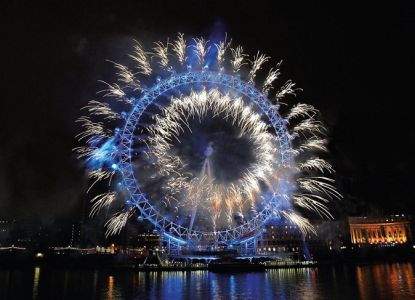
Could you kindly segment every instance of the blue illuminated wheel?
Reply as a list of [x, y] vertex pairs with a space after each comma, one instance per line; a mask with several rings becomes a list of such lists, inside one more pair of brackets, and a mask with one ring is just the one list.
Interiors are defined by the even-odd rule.
[[[304, 232], [313, 231], [311, 224], [298, 213], [298, 209], [312, 210], [322, 215], [331, 216], [325, 204], [331, 197], [340, 197], [330, 179], [315, 174], [334, 171], [330, 165], [315, 154], [326, 151], [323, 126], [317, 119], [317, 110], [307, 104], [297, 104], [282, 117], [279, 111], [281, 98], [295, 95], [294, 83], [289, 80], [273, 93], [273, 83], [280, 76], [279, 64], [267, 73], [261, 73], [262, 67], [270, 58], [260, 53], [249, 59], [240, 46], [232, 48], [226, 40], [215, 43], [196, 38], [189, 45], [181, 34], [173, 43], [156, 42], [151, 54], [137, 43], [131, 56], [135, 64], [135, 72], [123, 65], [114, 63], [120, 82], [112, 84], [105, 83], [104, 97], [111, 99], [112, 103], [90, 101], [86, 107], [90, 116], [80, 118], [84, 131], [77, 136], [87, 142], [87, 146], [77, 148], [78, 156], [86, 160], [92, 185], [104, 180], [110, 180], [110, 191], [93, 197], [91, 215], [104, 208], [115, 213], [107, 223], [107, 235], [119, 233], [131, 216], [150, 221], [165, 239], [178, 245], [198, 248], [213, 245], [239, 245], [253, 239], [261, 233], [265, 223], [284, 218], [298, 227]], [[262, 77], [262, 84], [257, 83], [257, 77]], [[124, 111], [118, 114], [114, 109]], [[123, 208], [117, 211], [121, 202]]]

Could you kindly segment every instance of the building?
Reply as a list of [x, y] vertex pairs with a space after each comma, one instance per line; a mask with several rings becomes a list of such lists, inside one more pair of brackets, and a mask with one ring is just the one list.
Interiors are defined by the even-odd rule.
[[350, 234], [352, 244], [404, 244], [412, 241], [412, 235], [410, 225], [410, 221], [403, 215], [393, 215], [395, 216], [383, 217], [348, 217]]
[[11, 242], [11, 234], [13, 227], [14, 221], [6, 220], [0, 220], [0, 245], [9, 245]]
[[303, 241], [302, 234], [297, 226], [287, 221], [281, 221], [270, 224], [267, 224], [264, 229], [264, 233], [258, 241], [257, 252], [263, 254], [271, 254], [289, 252], [297, 252], [301, 249]]
[[137, 242], [138, 247], [145, 247], [148, 249], [152, 249], [159, 248], [161, 242], [160, 235], [155, 233], [144, 233], [136, 236]]
[[343, 220], [314, 220], [312, 223], [315, 233], [308, 232], [307, 234], [303, 234], [297, 226], [285, 220], [279, 220], [278, 222], [274, 222], [265, 226], [264, 235], [258, 240], [257, 251], [258, 254], [267, 255], [275, 255], [281, 257], [289, 257], [293, 259], [326, 259], [342, 251], [347, 243], [348, 231], [347, 221]]
[[82, 222], [77, 222], [79, 223], [75, 223], [71, 224], [71, 234], [69, 244], [70, 246], [79, 245], [81, 244], [81, 236]]
[[330, 250], [340, 251], [347, 244], [348, 236], [348, 228], [346, 220], [320, 220], [312, 222], [316, 234], [311, 233], [307, 234], [306, 239], [307, 243], [310, 248], [315, 248], [314, 252], [324, 250]]

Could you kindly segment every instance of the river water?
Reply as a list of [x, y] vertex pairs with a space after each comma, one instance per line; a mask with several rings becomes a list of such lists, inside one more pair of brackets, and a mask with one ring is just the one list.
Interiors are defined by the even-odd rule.
[[170, 272], [140, 272], [129, 270], [108, 271], [104, 270], [51, 268], [39, 267], [20, 269], [0, 269], [0, 299], [196, 299], [349, 299], [415, 299], [415, 265], [411, 263], [393, 263], [358, 266], [354, 265], [333, 265], [314, 268], [281, 269], [271, 270], [261, 273], [219, 274], [206, 271]]

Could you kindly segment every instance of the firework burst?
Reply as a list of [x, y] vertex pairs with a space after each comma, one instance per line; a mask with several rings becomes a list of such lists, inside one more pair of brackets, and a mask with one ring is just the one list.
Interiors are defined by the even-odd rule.
[[[154, 159], [159, 169], [159, 175], [168, 177], [166, 185], [170, 189], [166, 195], [167, 199], [176, 197], [171, 196], [184, 192], [180, 206], [189, 207], [208, 206], [210, 214], [218, 216], [224, 215], [229, 226], [232, 224], [232, 216], [236, 213], [242, 213], [244, 203], [250, 207], [255, 207], [256, 199], [260, 199], [261, 183], [271, 185], [272, 175], [277, 163], [277, 149], [274, 137], [267, 131], [268, 125], [263, 122], [258, 114], [252, 111], [250, 107], [245, 105], [242, 98], [232, 98], [228, 95], [223, 95], [216, 88], [208, 91], [194, 92], [186, 97], [172, 99], [171, 103], [161, 114], [155, 117], [156, 121], [155, 125], [150, 128], [149, 147], [148, 156]], [[186, 171], [184, 163], [180, 157], [174, 155], [174, 140], [181, 143], [180, 135], [185, 131], [191, 131], [190, 121], [197, 120], [200, 124], [207, 117], [212, 118], [222, 118], [239, 129], [238, 138], [249, 140], [252, 145], [254, 157], [253, 162], [243, 170], [236, 180], [226, 183], [216, 180], [206, 167], [210, 168], [212, 152], [205, 159], [205, 170], [197, 174], [192, 174]], [[215, 228], [217, 218], [213, 218]]]
[[[107, 222], [107, 235], [118, 234], [129, 218], [137, 214], [152, 222], [158, 230], [185, 243], [190, 240], [201, 241], [205, 238], [229, 243], [260, 231], [261, 225], [273, 218], [283, 218], [296, 225], [303, 232], [314, 232], [310, 222], [299, 214], [298, 210], [311, 210], [324, 217], [332, 217], [327, 205], [330, 200], [342, 198], [334, 186], [334, 181], [323, 174], [334, 174], [334, 168], [321, 157], [327, 152], [326, 130], [318, 118], [318, 112], [311, 104], [296, 104], [283, 116], [279, 110], [282, 99], [293, 97], [299, 90], [291, 79], [277, 86], [282, 62], [271, 65], [269, 70], [264, 70], [271, 58], [258, 52], [252, 58], [239, 46], [226, 39], [215, 43], [201, 38], [194, 38], [189, 45], [181, 33], [177, 38], [170, 42], [155, 42], [152, 50], [147, 50], [137, 41], [133, 47], [132, 66], [126, 66], [113, 62], [118, 79], [117, 83], [101, 82], [106, 86], [100, 93], [106, 101], [91, 100], [84, 108], [90, 115], [78, 120], [84, 130], [76, 137], [87, 145], [74, 148], [79, 157], [87, 162], [91, 185], [88, 192], [99, 182], [107, 180], [111, 191], [93, 197], [91, 215], [95, 215], [100, 209], [112, 207], [118, 198], [123, 198], [126, 205]], [[204, 140], [199, 128], [209, 127], [220, 129], [220, 136], [228, 127], [232, 135], [217, 143], [216, 137]], [[216, 162], [219, 154], [234, 161], [235, 153], [244, 153], [234, 168]], [[235, 141], [233, 148], [222, 151], [217, 150], [223, 145], [231, 145], [230, 141]], [[193, 142], [191, 150], [196, 149], [199, 156], [189, 154], [189, 141]], [[220, 174], [229, 172], [234, 176], [225, 180]], [[130, 112], [118, 112], [127, 106]]]

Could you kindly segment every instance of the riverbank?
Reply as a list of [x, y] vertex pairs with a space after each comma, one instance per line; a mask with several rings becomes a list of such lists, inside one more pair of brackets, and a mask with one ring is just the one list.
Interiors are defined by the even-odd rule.
[[[94, 253], [90, 254], [81, 252], [65, 252], [61, 253], [47, 252], [43, 253], [37, 252], [24, 251], [17, 249], [12, 249], [0, 252], [0, 268], [20, 268], [38, 266], [50, 268], [93, 269], [93, 268], [112, 269], [128, 269], [142, 271], [188, 271], [209, 270], [209, 264], [220, 262], [224, 264], [228, 264], [232, 263], [243, 271], [244, 265], [248, 271], [250, 268], [255, 269], [255, 265], [259, 265], [261, 269], [305, 268], [339, 264], [366, 265], [383, 263], [406, 262], [415, 262], [415, 250], [411, 247], [379, 248], [372, 248], [366, 247], [343, 252], [319, 257], [313, 260], [303, 261], [286, 258], [270, 257], [258, 255], [249, 257], [227, 256], [222, 257], [189, 255], [173, 256], [169, 258], [166, 254], [142, 255], [135, 256], [123, 253], [108, 253], [102, 254]], [[228, 268], [232, 271], [232, 265]]]
[[[88, 270], [94, 269], [109, 270], [132, 270], [142, 272], [161, 272], [194, 271], [210, 271], [209, 264], [197, 263], [174, 263], [167, 265], [132, 263], [122, 263], [111, 260], [97, 260], [91, 261], [72, 259], [61, 259], [57, 260], [43, 259], [35, 259], [33, 260], [18, 261], [8, 260], [9, 261], [0, 260], [0, 269], [24, 269], [38, 267], [49, 269], [57, 269]], [[285, 269], [292, 269], [315, 268], [326, 267], [338, 265], [363, 266], [368, 266], [380, 264], [407, 263], [415, 263], [415, 259], [409, 260], [405, 259], [399, 260], [375, 260], [335, 261], [328, 260], [324, 261], [271, 261], [260, 263], [263, 267], [264, 270]], [[241, 265], [237, 268], [231, 265], [220, 268], [222, 272], [233, 272], [244, 271], [244, 265], [247, 272], [256, 268], [254, 267], [250, 268], [249, 262]], [[258, 265], [259, 263], [252, 263], [252, 265]]]

